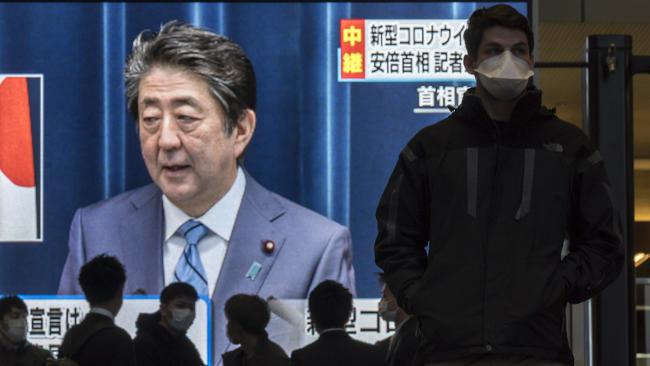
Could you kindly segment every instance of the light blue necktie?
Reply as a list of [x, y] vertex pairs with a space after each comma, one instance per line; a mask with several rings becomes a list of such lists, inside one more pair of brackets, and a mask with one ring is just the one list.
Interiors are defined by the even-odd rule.
[[188, 220], [179, 229], [185, 238], [187, 243], [185, 247], [182, 255], [175, 269], [175, 277], [177, 281], [188, 283], [194, 287], [199, 295], [208, 295], [208, 290], [207, 277], [198, 252], [197, 244], [208, 233], [208, 229], [202, 224], [194, 220]]

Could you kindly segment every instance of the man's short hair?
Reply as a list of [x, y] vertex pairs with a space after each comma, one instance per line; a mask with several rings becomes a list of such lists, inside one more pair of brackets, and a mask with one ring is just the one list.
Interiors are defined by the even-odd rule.
[[336, 281], [331, 280], [327, 280], [322, 282], [312, 290], [309, 296], [309, 308], [312, 320], [320, 329], [337, 328], [341, 328], [345, 326], [351, 314], [352, 308], [352, 295], [349, 290]]
[[165, 287], [162, 291], [160, 295], [160, 303], [167, 305], [173, 300], [180, 297], [185, 297], [190, 298], [195, 301], [198, 300], [198, 296], [197, 292], [193, 286], [187, 283], [183, 282], [174, 282]]
[[232, 132], [245, 109], [256, 110], [256, 81], [253, 66], [241, 47], [229, 39], [205, 29], [176, 21], [172, 21], [162, 25], [158, 34], [145, 30], [136, 37], [132, 46], [132, 51], [127, 60], [125, 70], [125, 86], [129, 109], [137, 124], [138, 118], [138, 105], [139, 83], [153, 67], [169, 67], [193, 73], [206, 82], [213, 96], [225, 113], [225, 127], [228, 135]]
[[225, 313], [228, 321], [233, 321], [237, 323], [248, 333], [258, 335], [265, 333], [265, 329], [270, 320], [270, 311], [267, 302], [258, 296], [254, 295], [240, 294], [236, 294], [229, 298], [225, 304]]
[[488, 29], [495, 26], [502, 26], [508, 28], [520, 30], [526, 34], [530, 53], [532, 54], [534, 44], [533, 33], [531, 29], [527, 18], [521, 14], [511, 6], [503, 4], [499, 4], [488, 8], [481, 8], [474, 11], [468, 20], [468, 26], [463, 35], [468, 54], [472, 57], [476, 57], [484, 32]]
[[126, 280], [126, 276], [124, 267], [115, 257], [104, 254], [100, 254], [82, 266], [78, 279], [81, 287], [87, 300], [91, 306], [104, 303], [112, 299], [119, 294]]
[[20, 311], [28, 312], [27, 305], [22, 299], [17, 296], [6, 296], [1, 298], [0, 299], [0, 319], [1, 319], [12, 311], [12, 308], [16, 308], [22, 310]]

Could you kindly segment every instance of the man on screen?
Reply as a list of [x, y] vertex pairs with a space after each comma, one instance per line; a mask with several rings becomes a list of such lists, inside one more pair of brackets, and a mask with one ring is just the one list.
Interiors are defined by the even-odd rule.
[[[236, 293], [247, 293], [280, 298], [306, 298], [310, 290], [325, 279], [333, 279], [355, 289], [350, 234], [346, 228], [263, 188], [242, 166], [243, 155], [253, 136], [256, 125], [256, 83], [252, 64], [240, 46], [225, 37], [188, 25], [172, 22], [162, 25], [159, 33], [142, 32], [135, 40], [125, 70], [128, 107], [136, 122], [144, 162], [154, 183], [78, 210], [71, 225], [68, 255], [58, 291], [63, 294], [80, 293], [75, 280], [80, 266], [97, 253], [108, 252], [120, 258], [129, 273], [124, 293], [144, 292], [156, 295], [170, 282], [181, 281], [192, 284], [200, 295], [211, 298], [215, 309], [213, 351], [216, 365], [229, 343], [225, 335], [224, 301]], [[280, 331], [273, 323], [269, 325], [269, 337]]]
[[[421, 130], [403, 149], [377, 209], [379, 231], [375, 246], [376, 263], [385, 271], [386, 281], [402, 308], [417, 318], [421, 360], [429, 366], [500, 365], [555, 366], [574, 364], [566, 333], [565, 304], [582, 302], [596, 295], [617, 277], [623, 260], [619, 217], [613, 206], [604, 165], [599, 153], [580, 129], [563, 121], [541, 105], [541, 92], [528, 84], [532, 71], [533, 34], [525, 17], [507, 4], [476, 10], [470, 18], [464, 36], [468, 54], [464, 61], [466, 69], [477, 78], [477, 86], [466, 93], [459, 108], [446, 119]], [[569, 255], [561, 256], [565, 237], [569, 239]]]

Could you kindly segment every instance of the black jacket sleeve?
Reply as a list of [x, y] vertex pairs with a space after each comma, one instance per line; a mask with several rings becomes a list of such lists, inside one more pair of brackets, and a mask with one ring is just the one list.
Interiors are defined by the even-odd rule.
[[620, 216], [614, 206], [612, 197], [611, 188], [606, 173], [604, 163], [599, 153], [589, 142], [584, 142], [577, 156], [576, 165], [571, 191], [572, 195], [571, 211], [568, 226], [569, 254], [563, 259], [560, 270], [567, 283], [567, 300], [572, 303], [577, 303], [587, 300], [595, 295], [616, 279], [622, 267], [624, 259]]
[[390, 289], [396, 296], [399, 306], [408, 312], [413, 313], [410, 303], [411, 298], [416, 288], [416, 284], [426, 270], [427, 258], [425, 248], [427, 244], [429, 220], [428, 209], [428, 180], [422, 150], [418, 149], [418, 144], [412, 140], [401, 152], [397, 164], [381, 197], [376, 213], [378, 228], [378, 234], [375, 244], [375, 260], [377, 265], [384, 270], [386, 281]]
[[137, 366], [153, 366], [158, 364], [159, 362], [155, 356], [155, 346], [153, 342], [146, 336], [139, 335], [133, 340]]
[[127, 332], [121, 329], [122, 328], [117, 328], [119, 331], [115, 337], [115, 342], [111, 345], [116, 351], [114, 356], [110, 364], [112, 366], [136, 366], [136, 357], [134, 345], [133, 341]]

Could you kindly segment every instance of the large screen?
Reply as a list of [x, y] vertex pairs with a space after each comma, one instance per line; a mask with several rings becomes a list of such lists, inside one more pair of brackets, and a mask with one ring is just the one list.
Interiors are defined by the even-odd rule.
[[[248, 173], [267, 189], [350, 229], [357, 298], [379, 298], [380, 292], [373, 248], [377, 231], [375, 217], [377, 203], [402, 148], [421, 128], [440, 121], [462, 100], [463, 92], [475, 83], [461, 63], [466, 51], [462, 35], [471, 12], [497, 2], [461, 2], [387, 3], [178, 3], [0, 4], [0, 108], [0, 294], [56, 295], [67, 254], [70, 229], [75, 210], [152, 182], [143, 161], [136, 124], [127, 109], [123, 72], [135, 35], [146, 29], [157, 31], [161, 24], [176, 19], [225, 35], [240, 44], [253, 63], [257, 80], [257, 127], [242, 164]], [[506, 2], [531, 19], [529, 1]], [[253, 261], [245, 264], [251, 282], [264, 265]]]

